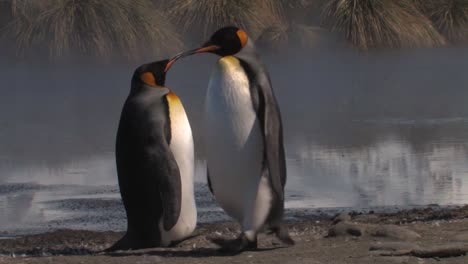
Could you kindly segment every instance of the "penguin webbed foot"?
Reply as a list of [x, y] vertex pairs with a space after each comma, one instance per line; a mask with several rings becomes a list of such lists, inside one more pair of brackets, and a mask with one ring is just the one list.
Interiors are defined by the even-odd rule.
[[137, 250], [141, 249], [150, 248], [160, 247], [160, 243], [157, 241], [152, 240], [146, 241], [143, 239], [138, 239], [134, 237], [127, 234], [126, 235], [110, 247], [102, 251], [105, 253], [109, 253], [118, 251], [122, 251]]
[[110, 247], [102, 251], [105, 253], [109, 253], [117, 251], [131, 250], [133, 245], [127, 235], [125, 235], [125, 236], [115, 243]]
[[234, 239], [226, 239], [218, 237], [216, 238], [211, 238], [210, 240], [214, 243], [220, 247], [218, 251], [221, 253], [226, 254], [238, 254], [244, 251], [256, 250], [257, 248], [257, 240], [251, 241], [244, 235], [246, 234], [241, 234], [238, 238]]
[[284, 226], [283, 225], [273, 228], [272, 227], [269, 231], [270, 234], [275, 234], [278, 239], [283, 243], [289, 246], [291, 246], [295, 245], [295, 242], [291, 237], [289, 233], [287, 228]]

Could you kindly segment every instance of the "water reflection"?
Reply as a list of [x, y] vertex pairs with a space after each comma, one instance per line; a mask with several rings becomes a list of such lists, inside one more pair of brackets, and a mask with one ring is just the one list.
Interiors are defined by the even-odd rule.
[[436, 203], [441, 204], [462, 204], [468, 202], [468, 190], [467, 143], [431, 143], [421, 152], [411, 147], [407, 142], [387, 139], [366, 148], [346, 148], [324, 149], [314, 144], [302, 144], [296, 147], [295, 160], [290, 162], [289, 168], [292, 175], [302, 175], [294, 180], [291, 187], [310, 199], [309, 206], [320, 207], [334, 207], [338, 206], [353, 207], [388, 206], [395, 205], [410, 206]]

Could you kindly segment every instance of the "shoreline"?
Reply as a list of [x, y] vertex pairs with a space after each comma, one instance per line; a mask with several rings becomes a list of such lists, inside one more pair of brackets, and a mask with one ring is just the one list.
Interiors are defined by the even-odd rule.
[[193, 236], [173, 248], [161, 248], [105, 254], [99, 253], [121, 237], [125, 232], [79, 230], [63, 229], [45, 233], [0, 240], [0, 263], [48, 263], [55, 261], [62, 263], [154, 263], [168, 261], [175, 263], [216, 263], [220, 261], [246, 263], [433, 263], [468, 263], [468, 257], [464, 255], [468, 250], [468, 206], [456, 206], [448, 208], [434, 206], [418, 209], [403, 210], [396, 212], [359, 212], [343, 213], [334, 217], [323, 215], [306, 217], [295, 221], [288, 220], [287, 225], [296, 245], [285, 249], [274, 236], [262, 234], [259, 238], [259, 251], [244, 252], [236, 256], [223, 256], [209, 239], [214, 237], [235, 238], [239, 231], [237, 224], [230, 222], [200, 224]]

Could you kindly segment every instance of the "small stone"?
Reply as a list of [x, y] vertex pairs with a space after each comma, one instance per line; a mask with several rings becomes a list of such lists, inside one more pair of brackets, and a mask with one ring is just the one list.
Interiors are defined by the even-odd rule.
[[419, 247], [415, 244], [407, 242], [378, 242], [371, 245], [369, 249], [371, 251], [393, 251], [408, 250], [412, 250], [417, 248]]
[[328, 233], [328, 237], [347, 236], [347, 235], [356, 236], [361, 236], [364, 232], [364, 227], [360, 225], [352, 223], [344, 222], [340, 222], [330, 228]]
[[342, 213], [338, 215], [334, 218], [332, 223], [335, 225], [341, 222], [347, 222], [351, 221], [351, 216], [349, 214], [345, 213]]
[[371, 236], [380, 237], [384, 237], [393, 238], [405, 241], [411, 241], [419, 239], [421, 236], [417, 233], [411, 230], [406, 229], [395, 225], [373, 225], [368, 227], [368, 230]]

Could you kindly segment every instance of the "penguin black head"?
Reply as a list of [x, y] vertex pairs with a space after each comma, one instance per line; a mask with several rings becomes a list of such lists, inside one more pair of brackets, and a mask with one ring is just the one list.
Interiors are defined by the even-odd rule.
[[211, 37], [202, 47], [184, 52], [177, 55], [171, 60], [175, 60], [174, 61], [180, 58], [194, 54], [208, 52], [216, 54], [220, 56], [228, 56], [236, 54], [243, 50], [247, 45], [249, 38], [246, 32], [243, 30], [233, 26], [229, 26], [220, 29], [214, 33]]
[[210, 52], [222, 56], [226, 56], [233, 55], [239, 52], [246, 46], [248, 39], [246, 32], [239, 28], [230, 26], [222, 28], [215, 32], [211, 37], [201, 48], [205, 50], [200, 51], [200, 49], [194, 53], [206, 52]]
[[145, 84], [151, 86], [157, 87], [158, 86], [165, 86], [165, 81], [166, 73], [165, 69], [169, 61], [170, 60], [164, 60], [142, 65], [135, 71], [133, 78], [133, 82], [141, 84]]
[[132, 81], [132, 85], [140, 86], [144, 84], [149, 86], [156, 87], [165, 87], [165, 82], [166, 74], [167, 72], [175, 61], [176, 60], [166, 60], [168, 59], [154, 62], [142, 65], [135, 70]]

